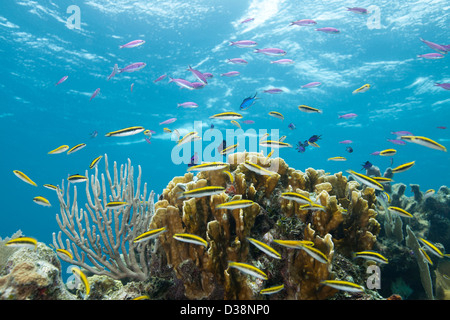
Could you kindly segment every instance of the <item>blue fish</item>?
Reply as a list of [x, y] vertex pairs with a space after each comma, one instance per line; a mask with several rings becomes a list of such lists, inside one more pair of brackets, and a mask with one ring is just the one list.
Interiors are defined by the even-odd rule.
[[252, 97], [248, 97], [243, 100], [240, 106], [240, 110], [245, 110], [249, 108], [254, 104], [256, 99], [260, 99], [258, 98], [256, 98], [257, 93], [254, 93], [256, 94]]
[[371, 168], [373, 165], [368, 161], [367, 161], [362, 165], [362, 169], [360, 170], [366, 169], [366, 170]]
[[296, 126], [292, 123], [291, 122], [288, 126], [288, 128], [292, 130], [296, 129]]
[[308, 142], [310, 143], [314, 143], [318, 141], [319, 140], [320, 140], [321, 135], [313, 135], [313, 136], [309, 138]]
[[194, 166], [198, 164], [198, 155], [196, 151], [192, 157], [191, 156], [190, 163], [189, 162], [188, 167]]
[[308, 140], [306, 140], [302, 143], [300, 140], [298, 143], [296, 149], [298, 152], [302, 153], [306, 151], [306, 147], [309, 145]]
[[346, 151], [350, 153], [351, 153], [353, 152], [353, 148], [349, 146], [347, 148], [346, 146]]

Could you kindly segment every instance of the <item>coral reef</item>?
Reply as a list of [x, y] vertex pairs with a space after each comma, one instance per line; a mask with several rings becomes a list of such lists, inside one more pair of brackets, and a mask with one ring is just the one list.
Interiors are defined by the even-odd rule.
[[[175, 177], [164, 190], [159, 200], [155, 205], [155, 212], [150, 225], [151, 229], [167, 227], [167, 232], [159, 237], [161, 247], [169, 265], [173, 267], [177, 276], [184, 284], [186, 297], [190, 299], [222, 298], [227, 299], [262, 299], [258, 292], [267, 285], [284, 283], [285, 290], [278, 295], [284, 299], [325, 299], [334, 295], [336, 290], [320, 284], [322, 280], [334, 278], [333, 267], [333, 257], [336, 249], [349, 258], [354, 251], [372, 249], [380, 229], [374, 208], [376, 197], [373, 189], [365, 188], [361, 190], [358, 182], [350, 181], [340, 173], [327, 176], [323, 170], [307, 169], [303, 172], [289, 167], [282, 158], [268, 159], [261, 153], [242, 152], [229, 155], [230, 171], [235, 179], [233, 192], [199, 198], [179, 199], [180, 192], [207, 186], [218, 186], [227, 187], [229, 183], [228, 177], [220, 171], [201, 172], [196, 175], [188, 173], [181, 177]], [[267, 239], [298, 240], [308, 240], [327, 257], [327, 264], [313, 258], [304, 249], [278, 248], [283, 260], [276, 261], [250, 245], [246, 237], [263, 240], [272, 245]], [[234, 270], [228, 268], [228, 261], [246, 262], [266, 271], [270, 276], [267, 284]], [[308, 210], [301, 208], [298, 203], [280, 198], [282, 192], [297, 192], [310, 197], [326, 209], [322, 210]], [[192, 233], [208, 241], [208, 248], [180, 242], [172, 238], [175, 233]], [[239, 199], [254, 200], [254, 205], [246, 208], [230, 210], [215, 209], [218, 204]], [[273, 175], [261, 175], [248, 169], [244, 164], [245, 160], [268, 169], [276, 169]]]

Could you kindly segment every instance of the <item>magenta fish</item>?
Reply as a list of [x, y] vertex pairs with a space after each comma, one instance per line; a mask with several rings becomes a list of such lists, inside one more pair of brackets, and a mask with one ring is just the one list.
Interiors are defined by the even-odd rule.
[[123, 68], [118, 71], [119, 73], [126, 72], [134, 72], [140, 70], [146, 66], [146, 63], [142, 62], [136, 62], [138, 63], [133, 63]]
[[286, 55], [286, 51], [283, 50], [278, 48], [266, 48], [262, 49], [256, 49], [255, 48], [254, 53], [262, 53], [266, 55], [273, 56], [281, 56]]
[[334, 34], [340, 33], [340, 31], [338, 29], [330, 27], [326, 27], [322, 28], [317, 28], [316, 31], [320, 31], [325, 33]]
[[176, 118], [171, 118], [169, 119], [164, 121], [158, 124], [161, 125], [166, 124], [170, 124], [176, 121], [178, 119]]
[[239, 58], [234, 58], [232, 59], [227, 59], [228, 64], [229, 63], [238, 64], [248, 64], [248, 63], [245, 59]]
[[254, 21], [255, 18], [248, 18], [242, 21], [241, 20], [241, 24], [242, 24]]
[[65, 76], [61, 78], [55, 85], [58, 85], [62, 83], [67, 80], [68, 76]]
[[192, 83], [192, 88], [195, 89], [200, 89], [204, 87], [205, 87], [206, 84], [202, 82], [192, 82], [191, 85]]
[[160, 81], [164, 79], [164, 77], [165, 79], [167, 75], [165, 74], [158, 77], [158, 78], [153, 81], [155, 83]]
[[437, 51], [442, 54], [446, 54], [448, 50], [444, 46], [428, 41], [421, 38], [419, 39], [432, 49]]
[[371, 155], [379, 155], [380, 153], [380, 151], [376, 151], [370, 154]]
[[276, 88], [273, 88], [265, 90], [262, 92], [273, 94], [278, 94], [284, 92], [282, 89]]
[[122, 48], [133, 48], [141, 45], [145, 43], [145, 41], [143, 40], [134, 40], [132, 41], [118, 47], [121, 49]]
[[398, 139], [387, 139], [387, 141], [388, 141], [395, 144], [400, 145], [406, 145], [406, 142], [402, 140]]
[[207, 84], [207, 81], [203, 74], [199, 71], [195, 69], [191, 68], [191, 66], [189, 65], [187, 70], [191, 72], [192, 72], [193, 75], [200, 81], [206, 84]]
[[367, 14], [368, 12], [368, 10], [364, 8], [357, 7], [353, 7], [351, 8], [347, 7], [347, 11], [349, 11], [359, 14]]
[[245, 120], [241, 122], [244, 122], [242, 123], [249, 124], [253, 124], [256, 122], [252, 120]]
[[311, 82], [307, 84], [301, 86], [301, 88], [312, 88], [320, 86], [323, 83], [319, 82]]
[[239, 41], [232, 42], [231, 41], [230, 46], [235, 46], [241, 48], [248, 48], [255, 47], [257, 44], [257, 42], [249, 40], [241, 40]]
[[444, 55], [443, 55], [439, 53], [427, 53], [429, 54], [424, 54], [416, 56], [419, 58], [430, 59], [439, 59], [444, 58]]
[[188, 89], [193, 90], [194, 88], [191, 82], [188, 81], [183, 79], [177, 78], [173, 78], [169, 77], [169, 83], [173, 82], [175, 83], [182, 88], [184, 88]]
[[441, 129], [445, 129], [448, 127], [443, 126], [439, 126], [435, 128]]
[[145, 137], [146, 142], [149, 144], [151, 144], [151, 140], [149, 138]]
[[391, 134], [399, 136], [411, 135], [412, 137], [413, 135], [414, 134], [408, 131], [394, 131], [396, 132], [391, 132]]
[[344, 140], [339, 142], [341, 144], [350, 144], [354, 142], [351, 140]]
[[232, 71], [225, 73], [221, 74], [221, 76], [230, 77], [238, 76], [240, 73], [237, 71]]
[[203, 74], [207, 80], [208, 79], [213, 78], [213, 74], [211, 73], [203, 73]]
[[115, 76], [118, 71], [118, 64], [115, 64], [113, 68], [113, 69], [112, 73], [108, 76], [107, 80], [111, 80], [110, 79]]
[[130, 87], [130, 91], [133, 92], [134, 84], [133, 82]]
[[294, 25], [301, 26], [312, 26], [317, 24], [316, 21], [315, 21], [311, 19], [301, 19], [303, 20], [298, 20], [290, 23], [290, 26]]
[[94, 97], [96, 97], [100, 91], [100, 88], [97, 88], [94, 92], [90, 98], [90, 102]]
[[183, 103], [177, 104], [177, 108], [181, 107], [184, 108], [197, 108], [198, 106], [198, 104], [194, 102], [185, 102]]
[[338, 118], [348, 119], [351, 119], [357, 117], [357, 114], [353, 113], [347, 113], [349, 114], [339, 115]]
[[435, 83], [435, 86], [438, 86], [446, 90], [450, 90], [450, 83]]
[[293, 64], [294, 62], [293, 60], [289, 59], [281, 59], [279, 60], [269, 62], [272, 64]]

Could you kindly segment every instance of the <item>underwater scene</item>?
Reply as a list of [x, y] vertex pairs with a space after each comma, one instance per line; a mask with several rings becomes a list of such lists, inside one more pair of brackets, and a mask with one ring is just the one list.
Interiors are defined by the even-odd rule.
[[[0, 220], [0, 300], [135, 300], [190, 301], [361, 300], [450, 300], [450, 292], [450, 130], [450, 3], [444, 0], [370, 1], [319, 0], [309, 1], [277, 0], [182, 1], [178, 0], [5, 0], [0, 3], [1, 106], [0, 111], [2, 194], [4, 198]], [[199, 314], [203, 309], [179, 309], [180, 314]]]

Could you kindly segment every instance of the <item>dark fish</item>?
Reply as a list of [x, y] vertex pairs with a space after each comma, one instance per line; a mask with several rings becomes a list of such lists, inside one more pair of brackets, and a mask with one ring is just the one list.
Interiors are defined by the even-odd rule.
[[296, 129], [296, 126], [292, 123], [291, 122], [288, 126], [289, 129], [294, 130]]
[[314, 143], [318, 141], [319, 140], [320, 140], [321, 135], [314, 135], [308, 139], [309, 144], [310, 143]]
[[306, 140], [302, 143], [300, 140], [298, 143], [296, 149], [298, 152], [302, 153], [306, 151], [306, 147], [309, 145], [308, 140]]
[[192, 157], [191, 156], [190, 163], [189, 162], [188, 167], [194, 166], [198, 164], [198, 155], [196, 151]]
[[368, 161], [367, 161], [362, 165], [362, 169], [360, 170], [366, 169], [366, 170], [371, 168], [373, 165]]
[[353, 152], [353, 148], [349, 146], [347, 148], [346, 146], [346, 151], [350, 153], [351, 153]]
[[92, 131], [94, 132], [90, 133], [91, 138], [93, 138], [97, 137], [98, 133], [97, 131]]
[[217, 147], [218, 152], [221, 153], [226, 147], [226, 140], [222, 140], [224, 141]]
[[252, 97], [248, 97], [243, 100], [240, 106], [240, 110], [245, 110], [249, 108], [255, 103], [256, 99], [260, 99], [258, 98], [256, 98], [257, 93], [254, 93], [256, 94]]

